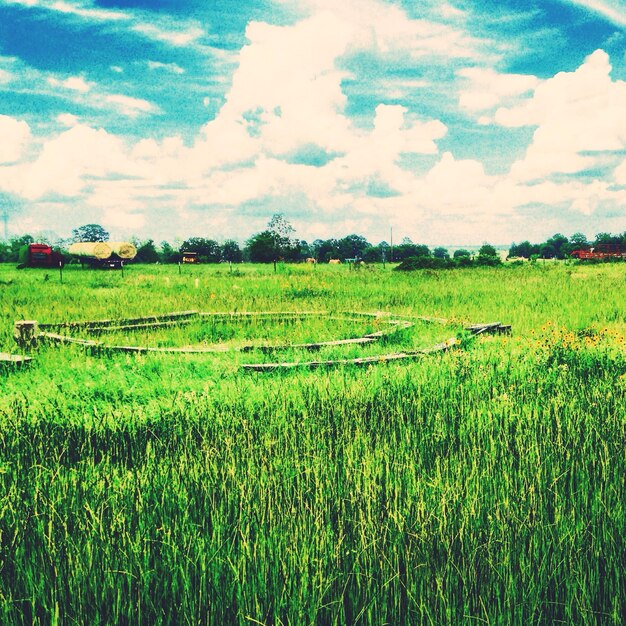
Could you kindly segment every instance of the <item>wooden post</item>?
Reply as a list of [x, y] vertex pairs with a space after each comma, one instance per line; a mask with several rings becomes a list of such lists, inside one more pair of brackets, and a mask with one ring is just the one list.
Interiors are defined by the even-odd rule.
[[60, 260], [59, 262], [60, 281], [61, 286], [63, 283], [63, 264]]
[[39, 334], [38, 322], [34, 320], [22, 320], [20, 321], [16, 321], [14, 327], [14, 338], [17, 344], [24, 348], [29, 348], [36, 345]]

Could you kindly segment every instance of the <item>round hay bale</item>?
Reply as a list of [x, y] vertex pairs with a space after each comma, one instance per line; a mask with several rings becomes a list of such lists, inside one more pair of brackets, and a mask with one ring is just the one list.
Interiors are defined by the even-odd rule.
[[137, 250], [135, 246], [131, 243], [127, 242], [108, 242], [108, 244], [112, 250], [116, 255], [122, 259], [129, 260], [133, 259], [137, 255]]
[[78, 242], [72, 244], [69, 248], [69, 254], [80, 257], [93, 258], [103, 260], [107, 259], [112, 255], [113, 251], [110, 245], [104, 242]]

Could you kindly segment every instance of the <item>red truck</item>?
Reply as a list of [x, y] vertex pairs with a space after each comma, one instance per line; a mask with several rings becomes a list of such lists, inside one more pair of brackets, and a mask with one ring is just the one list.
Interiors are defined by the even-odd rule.
[[58, 252], [53, 250], [50, 245], [45, 244], [33, 243], [28, 246], [25, 257], [22, 261], [21, 266], [28, 267], [42, 267], [49, 268], [63, 266], [65, 263], [65, 259], [63, 255]]

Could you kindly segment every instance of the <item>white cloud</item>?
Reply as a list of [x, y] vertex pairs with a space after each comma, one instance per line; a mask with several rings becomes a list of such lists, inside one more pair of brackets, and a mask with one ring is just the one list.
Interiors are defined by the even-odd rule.
[[626, 4], [621, 0], [613, 0], [610, 3], [602, 0], [568, 0], [573, 4], [580, 6], [600, 14], [614, 23], [620, 26], [626, 26]]
[[30, 128], [26, 122], [18, 120], [8, 116], [0, 115], [0, 164], [12, 163], [18, 161], [22, 156], [25, 149], [32, 140]]
[[150, 23], [139, 23], [133, 26], [132, 30], [150, 38], [165, 42], [171, 45], [179, 47], [187, 46], [195, 42], [204, 35], [204, 29], [194, 25], [183, 28], [169, 29], [163, 26], [156, 26]]
[[154, 70], [164, 70], [176, 74], [184, 74], [185, 70], [175, 63], [166, 63], [154, 61], [148, 61], [147, 64], [149, 69]]
[[604, 51], [598, 50], [588, 57], [575, 72], [562, 72], [540, 84], [531, 98], [516, 107], [499, 109], [495, 116], [496, 122], [506, 127], [537, 126], [534, 136], [524, 158], [514, 164], [511, 171], [514, 178], [521, 180], [539, 179], [555, 173], [576, 173], [593, 166], [597, 161], [592, 152], [617, 151], [626, 146], [626, 82], [612, 80], [610, 75], [611, 67], [608, 56]]
[[467, 81], [462, 87], [459, 96], [459, 106], [471, 112], [484, 112], [502, 104], [504, 100], [525, 94], [536, 88], [540, 82], [535, 76], [515, 74], [501, 74], [490, 68], [473, 67], [459, 70], [456, 74]]
[[122, 113], [130, 117], [135, 117], [141, 114], [154, 113], [158, 111], [158, 108], [153, 104], [144, 99], [140, 99], [118, 94], [106, 95], [104, 100], [113, 105]]
[[78, 196], [87, 188], [91, 177], [104, 177], [116, 173], [128, 174], [134, 170], [133, 165], [128, 161], [123, 143], [119, 138], [110, 135], [103, 130], [95, 130], [86, 126], [78, 125], [45, 142], [38, 157], [32, 162], [15, 167], [12, 173], [15, 182], [15, 190], [22, 196], [31, 200], [40, 198], [46, 194], [53, 193], [70, 196]]
[[117, 21], [129, 19], [129, 15], [123, 12], [106, 10], [93, 8], [92, 6], [62, 1], [57, 1], [49, 3], [40, 2], [37, 4], [58, 12], [78, 16], [92, 20], [105, 21]]
[[306, 0], [304, 4], [316, 13], [327, 11], [331, 12], [343, 21], [352, 26], [353, 34], [351, 45], [356, 49], [375, 50], [383, 54], [399, 51], [414, 58], [433, 55], [438, 55], [448, 58], [472, 57], [476, 54], [478, 42], [463, 31], [444, 24], [425, 19], [412, 19], [399, 7], [375, 0], [345, 0], [339, 3], [332, 0]]
[[54, 87], [62, 87], [66, 89], [83, 93], [89, 92], [94, 84], [93, 83], [89, 83], [82, 77], [77, 76], [69, 77], [64, 80], [60, 80], [53, 76], [47, 78], [47, 82]]
[[73, 114], [66, 113], [57, 115], [57, 121], [64, 126], [69, 127], [73, 127], [79, 125], [79, 118]]

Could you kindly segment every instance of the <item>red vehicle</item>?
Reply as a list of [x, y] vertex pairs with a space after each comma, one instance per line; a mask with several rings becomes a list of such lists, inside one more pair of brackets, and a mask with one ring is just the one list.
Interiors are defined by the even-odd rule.
[[577, 249], [571, 252], [571, 257], [583, 260], [592, 259], [626, 259], [626, 244], [610, 243], [602, 243], [590, 248]]
[[63, 255], [53, 250], [49, 245], [33, 243], [28, 246], [26, 258], [24, 265], [28, 267], [45, 267], [47, 268], [63, 266], [65, 263], [65, 259]]

